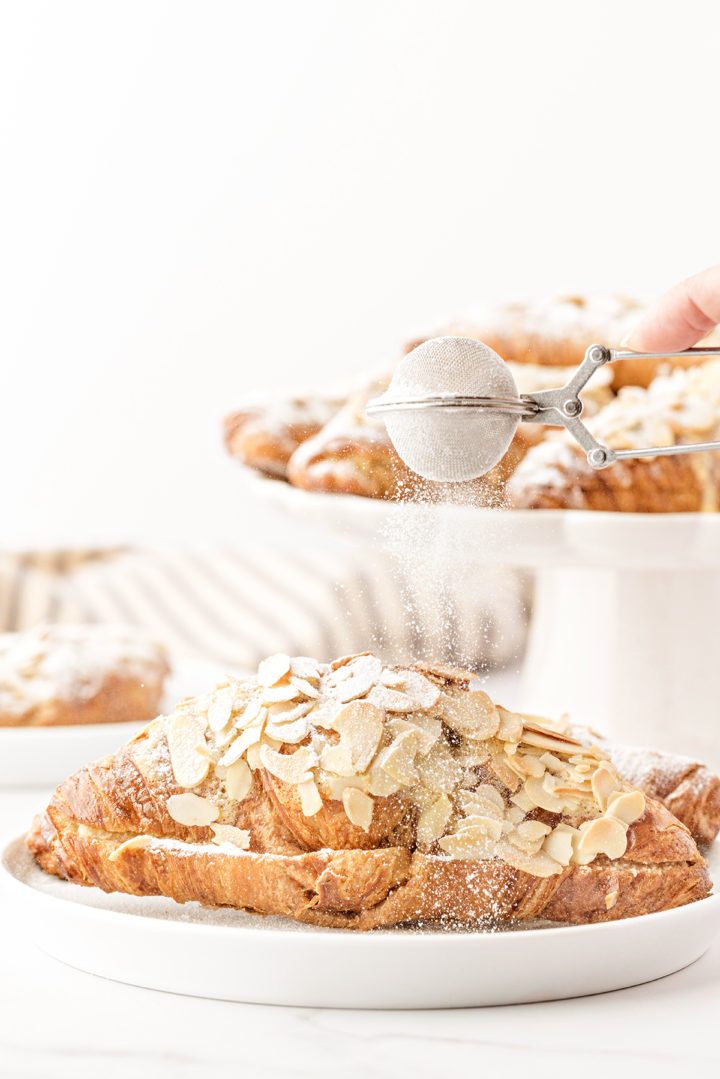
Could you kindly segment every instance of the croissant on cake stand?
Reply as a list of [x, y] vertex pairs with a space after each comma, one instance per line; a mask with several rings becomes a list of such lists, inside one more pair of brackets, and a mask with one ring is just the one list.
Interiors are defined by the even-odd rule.
[[688, 828], [661, 803], [623, 776], [604, 749], [552, 723], [508, 711], [492, 701], [469, 672], [434, 665], [388, 666], [368, 652], [325, 665], [303, 657], [272, 656], [260, 664], [256, 678], [228, 681], [203, 697], [184, 700], [170, 716], [160, 717], [114, 755], [87, 766], [60, 785], [27, 839], [41, 868], [77, 883], [117, 891], [281, 915], [315, 925], [363, 930], [417, 921], [496, 922], [543, 920], [577, 923], [604, 921], [664, 910], [703, 898], [711, 890], [707, 867]]

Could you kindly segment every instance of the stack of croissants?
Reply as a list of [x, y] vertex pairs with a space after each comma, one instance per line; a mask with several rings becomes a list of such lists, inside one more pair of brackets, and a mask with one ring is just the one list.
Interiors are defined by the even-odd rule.
[[[293, 395], [280, 392], [251, 397], [225, 420], [225, 443], [230, 454], [245, 466], [304, 490], [396, 500], [443, 498], [442, 485], [427, 484], [403, 464], [389, 441], [382, 419], [366, 416], [367, 401], [385, 391], [392, 375], [391, 370], [358, 381], [348, 392]], [[584, 452], [565, 434], [537, 424], [521, 423], [506, 456], [484, 477], [464, 486], [462, 497], [473, 505], [534, 509], [575, 509], [638, 512], [682, 512], [717, 511], [720, 507], [720, 457], [713, 453], [634, 459], [597, 472], [588, 465]], [[718, 440], [720, 436], [720, 360], [693, 361], [693, 357], [642, 358], [623, 360], [597, 372], [583, 392], [584, 418], [598, 439], [615, 450]], [[594, 342], [617, 348], [643, 309], [638, 303], [620, 296], [562, 298], [531, 304], [509, 304], [481, 310], [473, 319], [451, 323], [426, 336], [454, 335], [482, 340], [508, 362], [521, 394], [562, 386], [583, 359], [586, 348]]]

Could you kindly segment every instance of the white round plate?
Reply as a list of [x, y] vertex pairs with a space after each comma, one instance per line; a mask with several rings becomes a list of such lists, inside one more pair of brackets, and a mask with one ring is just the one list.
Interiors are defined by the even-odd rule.
[[[0, 787], [54, 786], [76, 770], [89, 762], [116, 750], [142, 728], [143, 723], [108, 723], [50, 727], [0, 727]], [[185, 697], [205, 693], [228, 671], [205, 660], [183, 656], [170, 656], [171, 668], [161, 703], [161, 712], [170, 711], [178, 701]]]
[[242, 479], [248, 493], [284, 512], [345, 536], [382, 545], [383, 535], [395, 537], [401, 527], [413, 535], [426, 526], [431, 533], [440, 528], [450, 557], [477, 558], [478, 562], [524, 567], [575, 567], [650, 570], [720, 568], [720, 513], [652, 514], [567, 510], [518, 510], [483, 508], [460, 504], [399, 503], [356, 496], [304, 491], [282, 481], [244, 470]]
[[138, 986], [195, 996], [265, 1004], [347, 1008], [425, 1008], [494, 1005], [568, 998], [623, 988], [660, 978], [693, 963], [707, 950], [720, 927], [720, 894], [679, 909], [611, 923], [586, 926], [536, 928], [502, 932], [386, 930], [369, 933], [312, 928], [277, 918], [264, 918], [229, 910], [206, 910], [195, 904], [179, 905], [168, 899], [111, 895], [62, 881], [39, 870], [21, 838], [17, 838], [3, 852], [1, 879], [18, 919], [23, 920], [33, 941], [51, 956], [83, 971]]

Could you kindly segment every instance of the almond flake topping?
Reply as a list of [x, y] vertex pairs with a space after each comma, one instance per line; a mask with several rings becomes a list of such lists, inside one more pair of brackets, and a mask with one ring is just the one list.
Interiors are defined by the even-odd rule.
[[336, 669], [327, 677], [326, 682], [327, 687], [339, 702], [344, 703], [365, 696], [378, 681], [382, 672], [382, 664], [375, 656], [368, 654], [352, 658], [346, 663]]
[[192, 793], [184, 793], [179, 795], [173, 795], [168, 798], [166, 804], [169, 815], [179, 824], [189, 827], [206, 827], [217, 821], [220, 814], [218, 806], [208, 799]]
[[607, 762], [602, 762], [595, 770], [591, 778], [591, 785], [593, 793], [601, 809], [605, 812], [609, 799], [618, 791], [618, 777], [613, 767]]
[[442, 836], [452, 813], [453, 808], [452, 803], [446, 795], [441, 795], [433, 804], [421, 812], [417, 824], [417, 839], [419, 843], [428, 844]]
[[641, 790], [633, 790], [627, 792], [616, 794], [607, 805], [607, 815], [612, 818], [617, 819], [628, 826], [643, 816], [646, 806], [645, 796]]
[[254, 745], [260, 742], [262, 735], [267, 715], [267, 711], [263, 709], [252, 723], [247, 726], [235, 740], [219, 761], [221, 766], [230, 766], [238, 760]]
[[314, 682], [318, 682], [321, 676], [321, 666], [313, 658], [300, 656], [291, 658], [291, 670], [292, 676]]
[[625, 827], [617, 820], [607, 817], [601, 817], [594, 820], [583, 822], [579, 828], [580, 836], [576, 845], [574, 859], [579, 865], [587, 864], [599, 854], [604, 854], [612, 860], [622, 857], [627, 847], [627, 840]]
[[170, 718], [167, 729], [167, 738], [172, 768], [177, 784], [185, 788], [195, 787], [203, 781], [209, 770], [211, 761], [204, 751], [206, 750], [204, 724], [197, 718], [181, 712]]
[[208, 725], [213, 732], [218, 732], [224, 729], [232, 715], [235, 691], [233, 686], [228, 686], [214, 693], [208, 709]]
[[415, 767], [414, 760], [418, 741], [414, 732], [408, 731], [397, 736], [391, 744], [379, 753], [377, 761], [379, 767], [389, 775], [403, 784], [409, 785], [418, 781], [418, 773]]
[[239, 759], [228, 767], [225, 776], [225, 787], [229, 797], [237, 801], [241, 801], [245, 799], [249, 793], [253, 780], [252, 772], [245, 760]]
[[297, 788], [300, 798], [302, 811], [304, 816], [309, 817], [313, 816], [322, 809], [323, 803], [318, 789], [313, 779], [310, 779], [298, 784]]
[[372, 822], [374, 803], [372, 798], [355, 787], [347, 787], [343, 793], [342, 799], [345, 812], [350, 822], [368, 832]]
[[279, 683], [271, 687], [263, 687], [262, 698], [264, 704], [268, 704], [291, 702], [299, 700], [301, 696], [301, 692], [293, 681]]
[[353, 769], [356, 774], [364, 773], [377, 752], [384, 730], [384, 717], [383, 712], [368, 701], [352, 701], [340, 710], [334, 720], [334, 728], [340, 734], [341, 744], [348, 752]]
[[481, 740], [492, 737], [497, 733], [500, 722], [500, 716], [494, 704], [486, 693], [481, 690], [473, 690], [458, 696], [442, 695], [440, 703], [443, 718], [447, 725], [467, 738]]
[[248, 850], [250, 845], [250, 835], [249, 831], [229, 825], [212, 825], [213, 837], [213, 842], [217, 844], [229, 843], [237, 847], [242, 850]]
[[270, 718], [266, 724], [265, 729], [265, 733], [268, 737], [276, 739], [281, 742], [288, 744], [298, 744], [302, 742], [306, 739], [310, 728], [308, 716], [302, 716], [291, 722], [279, 723]]
[[149, 845], [152, 841], [153, 837], [145, 835], [137, 835], [127, 840], [114, 849], [108, 857], [108, 861], [113, 862], [117, 860], [125, 853], [129, 851], [143, 848]]
[[305, 747], [297, 750], [291, 754], [283, 754], [271, 748], [266, 744], [262, 744], [260, 748], [260, 761], [264, 768], [277, 778], [289, 784], [295, 785], [312, 778], [310, 770], [318, 763], [317, 756], [310, 748]]
[[290, 658], [284, 654], [275, 654], [263, 660], [259, 665], [257, 675], [257, 681], [261, 686], [270, 687], [274, 686], [279, 682], [290, 674], [291, 666]]

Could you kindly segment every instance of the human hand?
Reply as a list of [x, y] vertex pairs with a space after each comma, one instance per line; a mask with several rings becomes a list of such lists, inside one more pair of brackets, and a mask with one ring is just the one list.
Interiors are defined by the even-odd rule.
[[672, 288], [645, 315], [622, 343], [623, 347], [639, 352], [669, 352], [683, 350], [695, 344], [720, 322], [720, 264], [692, 276]]

